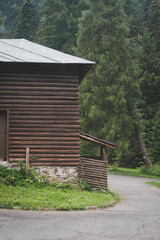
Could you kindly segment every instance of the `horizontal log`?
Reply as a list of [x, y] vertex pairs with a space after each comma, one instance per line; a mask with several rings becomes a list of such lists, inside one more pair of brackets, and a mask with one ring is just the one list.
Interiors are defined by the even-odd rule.
[[64, 91], [55, 92], [53, 91], [54, 92], [48, 91], [35, 91], [37, 90], [31, 91], [25, 91], [24, 89], [20, 90], [22, 89], [7, 90], [9, 89], [5, 90], [1, 90], [0, 88], [0, 95], [11, 95], [16, 96], [14, 95], [21, 96], [38, 96], [36, 97], [41, 96], [69, 96], [78, 97], [79, 95], [78, 89], [77, 91], [66, 91], [68, 92]]
[[20, 81], [25, 80], [23, 81], [27, 80], [34, 81], [38, 80], [47, 81], [51, 80], [52, 81], [57, 79], [57, 81], [63, 80], [67, 81], [68, 80], [75, 81], [79, 82], [79, 78], [77, 74], [72, 74], [74, 75], [68, 74], [37, 74], [28, 74], [28, 72], [26, 77], [26, 74], [18, 73], [1, 73], [0, 79], [5, 79], [5, 80], [9, 79], [9, 80], [13, 79], [17, 80], [19, 79]]
[[36, 86], [41, 87], [66, 87], [73, 88], [77, 87], [77, 88], [79, 87], [79, 83], [73, 83], [62, 81], [64, 82], [60, 81], [61, 82], [56, 81], [52, 80], [54, 81], [47, 81], [49, 82], [43, 81], [28, 81], [28, 79], [24, 79], [27, 81], [21, 81], [23, 80], [19, 81], [15, 80], [10, 81], [9, 79], [9, 81], [0, 79], [0, 85], [3, 86], [23, 86], [24, 88], [27, 87], [38, 87]]
[[41, 147], [41, 144], [43, 147], [47, 147], [47, 146], [51, 148], [75, 148], [79, 147], [79, 143], [78, 141], [66, 142], [68, 141], [64, 142], [60, 141], [62, 142], [46, 141], [40, 141], [40, 138], [39, 141], [22, 141], [24, 140], [16, 141], [10, 141], [9, 143], [11, 148], [19, 148], [23, 147], [27, 146], [25, 147], [31, 147], [29, 146], [36, 148], [37, 146], [37, 145]]
[[[62, 120], [63, 118], [63, 116], [56, 116], [58, 115], [52, 116], [46, 116], [48, 115], [42, 116], [36, 116], [38, 115], [34, 116], [23, 116], [25, 115], [21, 116], [15, 116], [14, 115], [10, 116], [11, 121], [12, 120], [15, 119], [15, 120], [19, 119], [17, 120], [23, 119], [23, 120], [27, 118], [27, 120], [35, 119], [40, 120], [46, 119], [47, 120]], [[69, 116], [65, 115], [67, 116], [64, 115], [65, 119], [72, 121], [73, 120], [78, 120], [79, 118], [79, 116]]]
[[23, 99], [30, 100], [55, 100], [53, 101], [58, 100], [74, 101], [78, 101], [79, 97], [78, 99], [78, 96], [73, 97], [75, 96], [38, 96], [32, 95], [34, 96], [16, 95], [1, 95], [0, 93], [0, 101], [2, 100], [9, 99], [7, 100], [11, 99], [13, 101], [18, 99], [19, 100], [25, 100]]
[[[56, 162], [60, 164], [66, 163], [64, 164], [68, 163], [66, 162], [70, 163], [68, 162], [72, 163], [76, 162], [77, 165], [78, 161], [79, 163], [78, 158], [66, 158], [60, 157], [62, 158], [56, 158], [56, 156], [53, 160], [53, 158], [43, 157], [45, 158], [39, 158], [35, 161], [31, 161], [32, 164], [33, 162], [38, 164], [39, 163], [44, 163], [44, 164], [48, 162], [49, 163], [54, 163]], [[10, 157], [9, 160], [9, 162], [14, 162], [25, 161], [25, 157]]]
[[56, 137], [58, 136], [54, 137], [47, 137], [43, 136], [39, 137], [31, 136], [23, 137], [25, 136], [11, 136], [10, 135], [9, 140], [22, 140], [22, 141], [26, 140], [30, 140], [34, 141], [41, 140], [49, 141], [51, 140], [57, 142], [66, 141], [70, 142], [74, 141], [78, 142], [79, 140], [80, 139], [76, 136], [68, 137], [69, 136], [61, 137], [63, 136]]
[[32, 108], [52, 108], [50, 107], [56, 108], [54, 107], [59, 108], [63, 107], [61, 108], [63, 108], [71, 106], [69, 107], [73, 108], [71, 107], [75, 108], [74, 107], [79, 105], [77, 103], [77, 105], [65, 103], [66, 104], [57, 104], [59, 105], [52, 103], [52, 105], [44, 104], [38, 104], [34, 103], [28, 104], [24, 104], [23, 101], [22, 102], [14, 104], [8, 103], [1, 103], [0, 101], [0, 108], [4, 109], [9, 108], [7, 109], [14, 108], [22, 108], [22, 107], [31, 109]]
[[[71, 159], [72, 158], [77, 158], [75, 157], [79, 158], [79, 154], [75, 153], [77, 154], [73, 153], [67, 153], [63, 154], [63, 152], [61, 153], [62, 152], [58, 153], [54, 153], [50, 154], [49, 152], [49, 155], [46, 151], [46, 153], [41, 152], [43, 153], [39, 154], [35, 153], [35, 156], [39, 158], [48, 157], [50, 157], [54, 159], [55, 158], [59, 158], [59, 159], [63, 158], [67, 158]], [[22, 156], [22, 159], [25, 155], [25, 153], [9, 153], [9, 158], [13, 157], [14, 158], [19, 158], [17, 157], [21, 158]]]
[[29, 141], [23, 140], [11, 140], [9, 141], [10, 145], [12, 148], [17, 146], [19, 147], [32, 146], [36, 148], [38, 146], [55, 147], [63, 148], [65, 147], [70, 148], [68, 147], [74, 148], [79, 147], [79, 142], [77, 141], [63, 141], [65, 140], [59, 141], [50, 141], [49, 139], [49, 141], [38, 139], [40, 140], [35, 141], [27, 140]]
[[[79, 149], [48, 149], [50, 148], [46, 149], [43, 149], [43, 147], [39, 148], [38, 150], [38, 148], [34, 149], [35, 148], [30, 148], [30, 154], [38, 153], [39, 154], [41, 153], [46, 155], [54, 153], [53, 154], [78, 154], [79, 154]], [[24, 149], [10, 149], [10, 157], [12, 153], [18, 154], [25, 153], [26, 151], [25, 147]]]
[[[52, 99], [44, 100], [37, 100], [33, 99], [29, 100], [23, 99], [23, 105], [24, 104], [49, 104], [47, 105], [51, 104], [49, 105], [55, 104], [53, 105], [60, 104], [70, 104], [77, 105], [79, 104], [78, 100], [70, 99], [69, 98], [66, 102], [65, 98], [63, 101], [63, 99], [59, 100], [50, 100]], [[22, 101], [21, 99], [0, 99], [1, 104], [3, 103], [7, 104], [8, 103], [21, 103]]]
[[4, 91], [11, 90], [20, 90], [25, 91], [23, 90], [28, 91], [49, 91], [49, 92], [53, 91], [60, 92], [65, 91], [63, 92], [68, 92], [72, 91], [73, 92], [77, 92], [78, 90], [78, 88], [76, 86], [71, 88], [65, 87], [49, 87], [51, 86], [46, 87], [42, 86], [41, 87], [35, 86], [25, 87], [27, 86], [1, 86], [1, 90], [6, 90]]
[[44, 122], [42, 125], [42, 123], [40, 124], [24, 124], [18, 123], [14, 124], [10, 124], [10, 128], [17, 128], [21, 129], [26, 128], [37, 128], [42, 129], [46, 128], [47, 125], [47, 128], [51, 128], [54, 129], [52, 128], [63, 129], [77, 129], [77, 130], [79, 129], [79, 125], [78, 124], [70, 125], [72, 124], [68, 125], [64, 125], [52, 124], [48, 124]]
[[61, 128], [55, 127], [49, 128], [51, 127], [37, 128], [31, 128], [27, 127], [25, 128], [10, 128], [10, 131], [11, 133], [16, 132], [16, 133], [21, 132], [26, 132], [37, 133], [39, 132], [43, 134], [43, 133], [47, 134], [48, 133], [59, 133], [59, 134], [63, 133], [67, 133], [71, 134], [73, 133], [77, 133], [77, 129], [73, 128]]
[[14, 115], [16, 116], [23, 115], [27, 116], [32, 115], [44, 116], [42, 115], [52, 116], [57, 115], [61, 116], [66, 115], [72, 116], [77, 115], [75, 116], [79, 115], [79, 111], [78, 110], [73, 108], [74, 109], [65, 110], [64, 108], [63, 112], [60, 108], [59, 110], [57, 109], [53, 109], [50, 111], [42, 111], [41, 109], [37, 111], [34, 111], [34, 109], [29, 111], [24, 110], [22, 111], [10, 111], [10, 116]]
[[10, 124], [21, 124], [19, 123], [23, 124], [22, 123], [29, 125], [27, 124], [63, 124], [61, 125], [65, 124], [72, 125], [76, 124], [79, 125], [79, 119], [77, 120], [78, 119], [73, 119], [71, 120], [67, 119], [49, 120], [43, 119], [39, 120], [35, 119], [30, 120], [26, 119], [10, 119]]
[[[66, 133], [62, 133], [48, 132], [42, 132], [44, 133], [38, 132], [33, 132], [35, 133], [31, 132], [14, 132], [10, 131], [10, 136], [28, 136], [37, 137], [37, 136], [41, 137], [45, 136], [43, 137], [47, 136], [58, 137], [66, 136]], [[68, 133], [67, 136], [70, 137], [77, 136], [77, 133]]]

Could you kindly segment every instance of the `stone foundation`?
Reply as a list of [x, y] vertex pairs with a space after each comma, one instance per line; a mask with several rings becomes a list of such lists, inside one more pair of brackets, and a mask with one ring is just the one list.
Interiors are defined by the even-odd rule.
[[38, 173], [47, 177], [49, 181], [53, 181], [51, 182], [57, 181], [62, 183], [68, 181], [74, 181], [75, 179], [78, 175], [77, 171], [77, 167], [67, 167], [51, 166], [39, 166], [35, 168], [37, 172]]
[[12, 166], [12, 164], [7, 162], [8, 161], [0, 161], [0, 166], [3, 166], [7, 168], [11, 168]]
[[[77, 168], [78, 167], [69, 167], [51, 166], [34, 166], [34, 167], [39, 174], [46, 176], [48, 180], [53, 182], [56, 181], [60, 182], [61, 183], [69, 181], [71, 182], [75, 180], [78, 175]], [[0, 165], [5, 167], [7, 168], [11, 168], [16, 166], [12, 166], [12, 164], [7, 162], [8, 161], [0, 161]]]

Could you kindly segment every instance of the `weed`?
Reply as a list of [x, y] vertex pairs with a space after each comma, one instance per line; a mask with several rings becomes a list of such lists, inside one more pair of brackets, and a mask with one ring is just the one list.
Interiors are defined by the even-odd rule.
[[93, 190], [89, 184], [81, 180], [79, 180], [78, 185], [81, 190], [86, 190], [92, 192], [90, 191], [94, 191]]
[[5, 201], [5, 202], [1, 200], [0, 203], [0, 208], [11, 209], [13, 208], [13, 203], [9, 200]]

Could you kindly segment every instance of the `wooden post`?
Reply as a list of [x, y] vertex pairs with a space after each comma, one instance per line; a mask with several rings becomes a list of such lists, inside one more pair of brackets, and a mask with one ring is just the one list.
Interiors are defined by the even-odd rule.
[[[104, 160], [106, 163], [106, 171], [108, 172], [108, 156], [107, 147], [104, 147]], [[108, 173], [107, 175], [107, 180], [106, 178], [107, 184], [107, 189], [108, 187]]]
[[108, 156], [107, 147], [105, 147], [104, 150], [104, 161], [106, 161], [108, 167]]
[[102, 161], [104, 157], [103, 154], [103, 148], [104, 148], [102, 144], [100, 147], [100, 153], [101, 159]]
[[29, 148], [26, 148], [26, 171], [28, 174], [29, 170]]

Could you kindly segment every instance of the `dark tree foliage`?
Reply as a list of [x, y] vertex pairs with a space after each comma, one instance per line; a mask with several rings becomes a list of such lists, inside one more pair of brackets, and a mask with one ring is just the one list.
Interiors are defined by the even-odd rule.
[[[153, 0], [149, 6], [148, 15], [147, 19], [145, 23], [145, 29], [143, 39], [143, 54], [141, 60], [141, 62], [143, 73], [142, 81], [141, 86], [142, 96], [145, 103], [143, 107], [144, 115], [146, 122], [146, 128], [145, 132], [146, 140], [147, 145], [151, 153], [152, 159], [156, 160], [159, 156], [153, 151], [154, 147], [153, 140], [154, 138], [154, 142], [159, 142], [159, 136], [155, 134], [157, 129], [157, 134], [159, 134], [158, 117], [160, 122], [159, 114], [157, 114], [160, 110], [160, 0]], [[158, 137], [156, 141], [156, 136]], [[155, 157], [154, 154], [155, 153]]]
[[85, 6], [84, 1], [80, 0], [73, 1], [61, 0], [48, 0], [44, 1], [45, 8], [43, 12], [42, 23], [41, 29], [40, 30], [38, 34], [38, 40], [40, 43], [52, 48], [63, 51], [68, 53], [73, 54], [75, 45], [76, 45], [76, 35], [78, 27], [78, 19], [81, 15], [82, 10]]
[[14, 10], [13, 9], [15, 5], [19, 5], [20, 6], [23, 2], [23, 0], [0, 0], [0, 10], [2, 14], [2, 15], [6, 17], [5, 26], [7, 32], [10, 28], [14, 19], [17, 16], [14, 14]]
[[4, 26], [5, 20], [6, 18], [1, 16], [1, 12], [0, 14], [0, 38], [5, 38], [6, 35], [4, 31]]
[[150, 152], [152, 161], [154, 162], [152, 163], [159, 163], [160, 165], [160, 107], [159, 110], [155, 115], [153, 121], [152, 119], [152, 124], [151, 135], [150, 133], [151, 137]]
[[[117, 155], [120, 161], [123, 161], [123, 158], [131, 155], [131, 149], [137, 152], [132, 155], [139, 155], [138, 143], [135, 141], [136, 135], [135, 130], [136, 128], [139, 134], [141, 115], [137, 108], [140, 95], [139, 77], [139, 64], [136, 58], [138, 54], [137, 49], [137, 41], [131, 36], [129, 27], [132, 22], [130, 15], [132, 8], [129, 1], [104, 1], [90, 1], [90, 10], [84, 13], [80, 23], [78, 38], [78, 50], [81, 51], [81, 56], [88, 58], [96, 62], [96, 66], [94, 68], [83, 82], [80, 88], [80, 99], [81, 127], [82, 131], [86, 132], [106, 140], [112, 141], [118, 145]], [[87, 152], [92, 151], [87, 145], [83, 145], [83, 154], [87, 154]]]
[[15, 32], [13, 35], [14, 38], [24, 38], [28, 40], [33, 41], [35, 40], [36, 31], [37, 31], [38, 24], [37, 19], [38, 21], [37, 16], [35, 6], [32, 0], [24, 0], [24, 1], [20, 9], [20, 13], [19, 14], [17, 23], [16, 27]]
[[[8, 34], [9, 37], [13, 37], [13, 32], [15, 32], [15, 30], [19, 13], [21, 7], [23, 3], [23, 0], [0, 0], [0, 10], [2, 13], [2, 15], [6, 17], [4, 27], [5, 25], [5, 29]], [[43, 0], [33, 0], [33, 3], [35, 3], [35, 7], [38, 11], [41, 10], [42, 6]]]
[[[143, 139], [144, 138], [153, 163], [158, 162], [160, 152], [159, 147], [160, 99], [160, 0], [54, 0], [0, 0], [0, 38], [25, 38], [55, 49], [72, 54], [76, 53], [85, 58], [96, 62], [96, 64], [82, 82], [80, 88], [80, 96], [81, 130], [92, 135], [114, 142], [118, 147], [116, 152], [109, 153], [112, 159], [118, 159], [122, 166], [134, 167], [139, 165], [142, 161], [141, 152], [145, 159], [148, 158]], [[99, 154], [99, 149], [95, 146], [82, 142], [81, 147], [81, 153], [87, 155]]]

